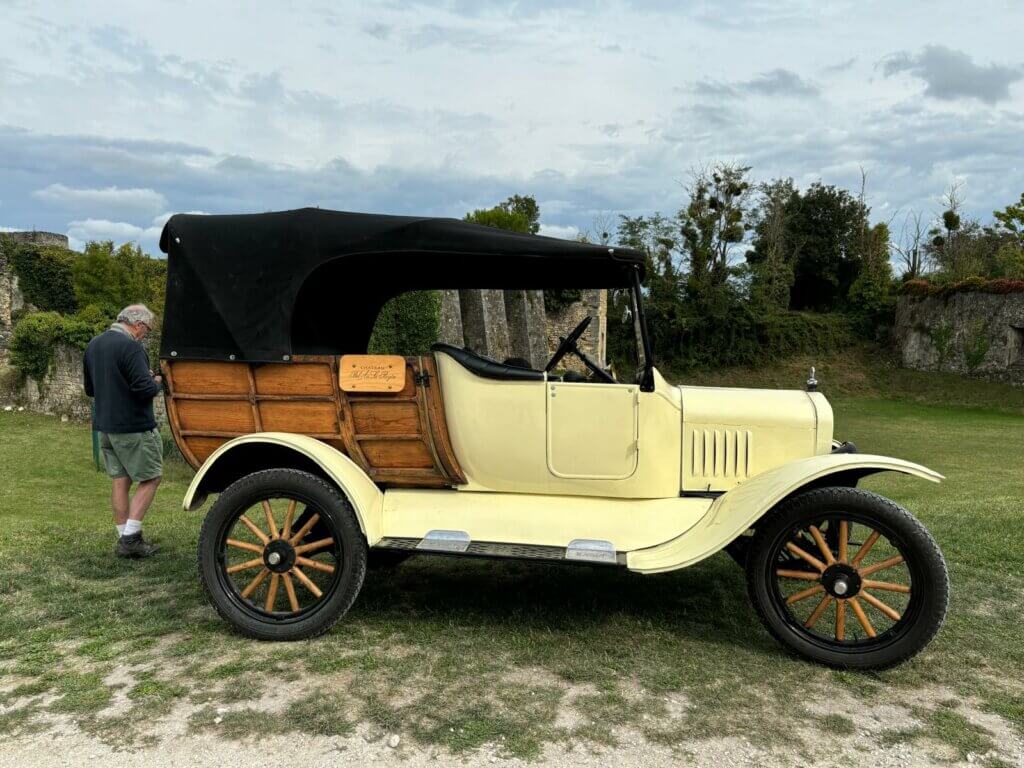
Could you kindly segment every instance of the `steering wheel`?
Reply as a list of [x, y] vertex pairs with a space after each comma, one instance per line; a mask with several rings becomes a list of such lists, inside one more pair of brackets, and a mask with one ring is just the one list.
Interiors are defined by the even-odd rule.
[[545, 367], [545, 372], [551, 372], [566, 355], [576, 349], [576, 344], [586, 330], [589, 326], [592, 320], [592, 316], [587, 316], [572, 330], [568, 336], [562, 339], [559, 346]]
[[598, 380], [608, 383], [615, 383], [614, 377], [598, 365], [578, 348], [577, 343], [592, 321], [593, 317], [587, 316], [573, 329], [567, 337], [563, 338], [554, 354], [545, 367], [545, 372], [550, 373], [567, 354], [573, 353], [592, 371]]

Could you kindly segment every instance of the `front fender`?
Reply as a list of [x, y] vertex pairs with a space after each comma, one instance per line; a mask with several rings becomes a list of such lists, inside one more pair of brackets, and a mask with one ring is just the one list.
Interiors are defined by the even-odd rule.
[[[241, 446], [265, 445], [288, 449], [304, 459], [304, 466], [311, 461], [321, 469], [325, 477], [339, 488], [353, 506], [360, 526], [370, 547], [382, 537], [383, 494], [361, 468], [345, 455], [329, 445], [313, 438], [301, 434], [272, 432], [263, 432], [245, 435], [229, 441], [216, 450], [200, 467], [187, 490], [183, 502], [184, 510], [189, 511], [202, 504], [206, 495], [204, 481], [212, 468], [227, 455]], [[255, 466], [252, 471], [267, 468], [262, 466]]]
[[896, 471], [934, 482], [942, 481], [943, 476], [923, 466], [891, 457], [860, 454], [826, 454], [792, 462], [757, 476], [718, 497], [701, 520], [683, 535], [657, 546], [627, 553], [627, 565], [632, 570], [645, 573], [668, 571], [692, 565], [719, 551], [743, 533], [782, 500], [808, 485], [821, 485], [821, 481], [833, 475], [841, 475], [844, 484], [870, 474], [885, 471]]

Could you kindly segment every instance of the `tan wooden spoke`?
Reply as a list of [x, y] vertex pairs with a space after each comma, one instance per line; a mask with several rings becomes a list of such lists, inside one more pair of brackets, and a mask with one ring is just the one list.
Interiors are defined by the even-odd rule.
[[907, 585], [887, 582], [883, 582], [869, 579], [862, 579], [862, 587], [885, 591], [898, 592], [908, 594], [911, 592], [911, 587]]
[[865, 567], [859, 569], [859, 573], [861, 577], [869, 575], [876, 572], [884, 570], [904, 562], [904, 558], [900, 555], [896, 555], [878, 563]]
[[809, 629], [813, 627], [821, 617], [833, 599], [830, 595], [825, 595], [808, 618], [806, 621], [804, 626]]
[[284, 573], [282, 577], [284, 582], [286, 592], [292, 612], [298, 612], [300, 609], [295, 591], [293, 582], [289, 573]]
[[786, 599], [786, 604], [790, 605], [798, 601], [805, 599], [823, 591], [824, 591], [824, 585], [819, 584], [809, 588], [793, 594]]
[[292, 525], [297, 504], [297, 500], [291, 498], [288, 505], [281, 534], [281, 538], [286, 539], [290, 539], [292, 532]]
[[228, 574], [263, 566], [263, 557], [260, 557], [231, 566], [226, 569]]
[[295, 547], [295, 551], [297, 555], [305, 554], [331, 545], [334, 543], [334, 539], [329, 537]]
[[855, 615], [869, 637], [876, 637], [876, 632], [874, 628], [856, 597], [851, 597], [848, 601]]
[[269, 569], [264, 568], [242, 591], [241, 595], [244, 599], [248, 599], [250, 595], [254, 592], [270, 573]]
[[818, 581], [820, 578], [820, 574], [808, 571], [785, 569], [776, 569], [776, 576], [783, 578], [788, 578], [801, 580]]
[[291, 572], [315, 597], [319, 598], [322, 596], [322, 592], [297, 565], [292, 568]]
[[847, 563], [848, 559], [849, 525], [848, 520], [839, 520], [838, 559], [840, 563]]
[[824, 558], [826, 563], [830, 565], [836, 562], [835, 558], [830, 548], [825, 541], [819, 529], [814, 525], [810, 525], [809, 530]]
[[329, 564], [306, 558], [298, 555], [295, 561], [300, 565], [327, 573], [334, 573], [335, 567]]
[[297, 533], [293, 535], [289, 541], [293, 546], [303, 539], [312, 528], [319, 520], [320, 517], [318, 513], [314, 513], [310, 518]]
[[856, 567], [870, 551], [880, 536], [879, 532], [873, 530], [871, 533], [854, 556], [850, 564]]
[[838, 641], [845, 641], [846, 606], [846, 600], [838, 600], [836, 607], [836, 616], [835, 639]]
[[265, 610], [269, 612], [273, 612], [277, 594], [279, 589], [280, 578], [280, 574], [274, 572], [271, 577], [271, 582], [268, 591], [265, 604]]
[[261, 554], [264, 550], [264, 548], [258, 545], [243, 541], [229, 538], [226, 542], [227, 545], [241, 549]]
[[239, 519], [257, 538], [265, 544], [269, 543], [269, 537], [244, 514], [242, 514]]
[[864, 600], [894, 621], [899, 621], [902, 616], [898, 612], [871, 594], [866, 591], [862, 590], [859, 595]]
[[262, 504], [266, 517], [271, 539], [277, 539], [279, 535], [276, 525], [272, 508], [269, 500], [263, 500]]
[[787, 542], [785, 546], [790, 552], [804, 560], [814, 567], [820, 572], [823, 572], [827, 566], [822, 562], [792, 542]]

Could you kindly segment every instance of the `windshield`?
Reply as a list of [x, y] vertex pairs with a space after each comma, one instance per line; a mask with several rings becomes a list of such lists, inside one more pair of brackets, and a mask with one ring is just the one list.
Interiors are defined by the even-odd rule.
[[645, 358], [639, 309], [634, 291], [630, 289], [609, 289], [609, 302], [607, 344], [607, 356], [618, 381], [640, 383], [647, 362]]

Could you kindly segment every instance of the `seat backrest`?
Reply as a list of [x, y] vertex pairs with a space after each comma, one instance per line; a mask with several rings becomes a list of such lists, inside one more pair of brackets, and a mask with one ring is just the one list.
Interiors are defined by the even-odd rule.
[[521, 381], [542, 381], [544, 377], [543, 371], [503, 364], [483, 357], [469, 350], [443, 343], [438, 343], [431, 346], [431, 352], [448, 354], [467, 370], [481, 377], [500, 380]]

